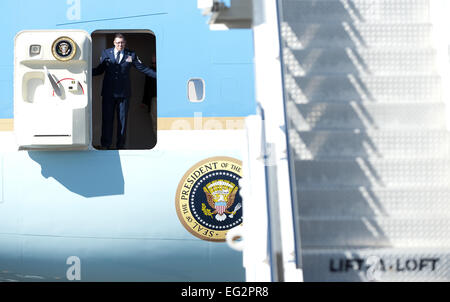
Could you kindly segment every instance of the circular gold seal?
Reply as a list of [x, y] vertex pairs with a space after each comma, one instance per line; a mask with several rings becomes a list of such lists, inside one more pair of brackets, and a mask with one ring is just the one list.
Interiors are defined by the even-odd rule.
[[52, 53], [55, 58], [60, 61], [68, 61], [74, 58], [75, 54], [76, 54], [77, 48], [75, 43], [71, 38], [64, 36], [63, 36], [54, 41], [52, 45]]
[[222, 242], [226, 240], [226, 235], [229, 230], [242, 224], [242, 199], [239, 193], [239, 180], [242, 176], [242, 161], [229, 157], [212, 157], [199, 162], [189, 169], [184, 175], [179, 183], [175, 199], [177, 215], [185, 228], [192, 234], [201, 239], [209, 241], [217, 241]]

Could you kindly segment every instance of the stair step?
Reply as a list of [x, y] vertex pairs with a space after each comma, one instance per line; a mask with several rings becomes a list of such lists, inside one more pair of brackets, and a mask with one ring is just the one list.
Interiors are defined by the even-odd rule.
[[446, 128], [446, 111], [442, 91], [443, 85], [436, 51], [433, 47], [433, 26], [431, 22], [430, 0], [283, 0], [282, 5], [283, 22], [281, 28], [284, 44], [283, 54], [286, 68], [285, 77], [288, 116], [293, 127], [290, 131], [290, 144], [293, 150], [298, 209], [297, 218], [300, 226], [304, 281], [450, 281], [450, 133]]
[[400, 103], [384, 103], [380, 104], [367, 102], [363, 103], [354, 102], [344, 103], [319, 103], [297, 104], [289, 102], [287, 108], [289, 115], [297, 131], [312, 130], [334, 130], [373, 129], [380, 130], [384, 129], [407, 130], [446, 130], [445, 103], [414, 103], [407, 105]]
[[302, 49], [316, 47], [323, 48], [332, 46], [335, 47], [365, 47], [369, 48], [378, 47], [394, 47], [398, 48], [405, 47], [416, 47], [431, 46], [432, 25], [428, 23], [418, 24], [387, 24], [342, 22], [337, 22], [333, 23], [326, 19], [321, 23], [310, 23], [296, 20], [292, 22], [283, 22], [281, 26], [282, 36], [288, 48], [293, 49]]
[[325, 217], [374, 217], [378, 216], [389, 217], [419, 217], [423, 218], [442, 217], [450, 217], [450, 187], [445, 187], [437, 189], [424, 188], [388, 189], [364, 187], [354, 187], [343, 189], [305, 189], [297, 188], [297, 201], [299, 205], [299, 216], [304, 217], [316, 218]]
[[341, 160], [298, 160], [294, 161], [296, 184], [300, 189], [307, 188], [330, 188], [361, 186], [376, 187], [415, 186], [430, 186], [430, 188], [448, 186], [450, 183], [450, 160], [446, 159], [398, 159], [368, 160], [360, 158], [355, 159]]
[[283, 20], [290, 22], [298, 20], [305, 22], [331, 21], [334, 22], [364, 22], [397, 23], [427, 23], [430, 19], [429, 0], [327, 0], [283, 0]]
[[334, 282], [383, 281], [390, 282], [409, 281], [427, 282], [438, 281], [450, 281], [450, 248], [388, 248], [376, 249], [304, 249], [302, 253], [303, 261], [303, 269], [304, 281], [311, 282]]
[[390, 76], [395, 75], [432, 75], [437, 73], [436, 63], [436, 51], [431, 48], [401, 50], [393, 49], [384, 49], [371, 50], [351, 48], [310, 48], [302, 50], [291, 50], [285, 47], [283, 52], [285, 63], [289, 73], [293, 76], [330, 75], [356, 74], [365, 75], [386, 75]]
[[373, 217], [347, 218], [332, 217], [322, 218], [309, 218], [301, 217], [300, 222], [302, 248], [348, 247], [421, 247], [425, 246], [430, 247], [448, 247], [450, 250], [450, 217], [443, 218], [435, 217], [426, 219], [422, 218], [395, 218]]
[[413, 159], [422, 158], [450, 158], [450, 131], [432, 130], [427, 131], [420, 130], [416, 131], [298, 131], [290, 131], [290, 145], [294, 151], [295, 158], [301, 160], [344, 158], [353, 158], [357, 157], [368, 158], [409, 158]]
[[378, 103], [393, 102], [400, 102], [404, 103], [409, 102], [437, 102], [441, 101], [441, 77], [436, 75], [432, 76], [406, 76], [402, 77], [394, 76], [355, 76], [354, 74], [342, 75], [317, 76], [294, 77], [288, 73], [286, 76], [286, 91], [290, 99], [297, 103], [330, 102], [374, 102]]

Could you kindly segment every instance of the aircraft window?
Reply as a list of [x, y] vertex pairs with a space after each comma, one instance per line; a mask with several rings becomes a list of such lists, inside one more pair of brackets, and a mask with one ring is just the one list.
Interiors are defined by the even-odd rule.
[[[92, 145], [97, 149], [151, 149], [156, 145], [157, 137], [157, 79], [143, 72], [139, 72], [137, 68], [131, 66], [128, 75], [124, 75], [125, 80], [129, 75], [130, 95], [128, 99], [128, 111], [125, 129], [125, 142], [123, 146], [120, 131], [119, 112], [118, 107], [121, 101], [114, 101], [116, 110], [102, 104], [110, 99], [105, 98], [105, 85], [104, 80], [106, 72], [99, 74], [94, 71], [92, 79]], [[105, 50], [113, 51], [115, 47], [114, 41], [117, 33], [123, 34], [126, 42], [125, 50], [133, 51], [136, 55], [136, 60], [156, 71], [156, 37], [150, 30], [97, 30], [92, 33], [92, 65], [94, 70], [101, 64], [100, 59]], [[119, 65], [132, 63], [136, 67], [128, 51], [119, 61]], [[113, 54], [108, 60], [108, 63], [117, 64]], [[103, 125], [111, 125], [108, 120], [113, 119], [112, 127]]]
[[205, 96], [205, 83], [203, 79], [197, 78], [195, 79], [190, 79], [188, 82], [188, 99], [192, 102], [201, 102], [204, 100]]

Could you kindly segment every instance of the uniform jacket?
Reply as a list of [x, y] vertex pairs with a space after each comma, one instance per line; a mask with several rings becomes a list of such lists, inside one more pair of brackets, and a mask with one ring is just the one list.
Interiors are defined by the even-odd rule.
[[93, 76], [100, 75], [105, 72], [102, 89], [102, 97], [119, 97], [128, 98], [131, 94], [131, 88], [129, 72], [132, 65], [141, 72], [152, 78], [156, 78], [156, 72], [142, 63], [137, 57], [135, 52], [127, 49], [124, 50], [124, 54], [122, 59], [117, 65], [114, 55], [114, 48], [104, 49], [101, 56], [100, 63], [97, 67], [93, 68]]

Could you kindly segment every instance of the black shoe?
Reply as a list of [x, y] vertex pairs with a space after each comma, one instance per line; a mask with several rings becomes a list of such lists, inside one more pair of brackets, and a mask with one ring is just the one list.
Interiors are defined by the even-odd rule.
[[107, 150], [108, 148], [109, 147], [101, 146], [94, 146], [95, 149], [100, 150]]

